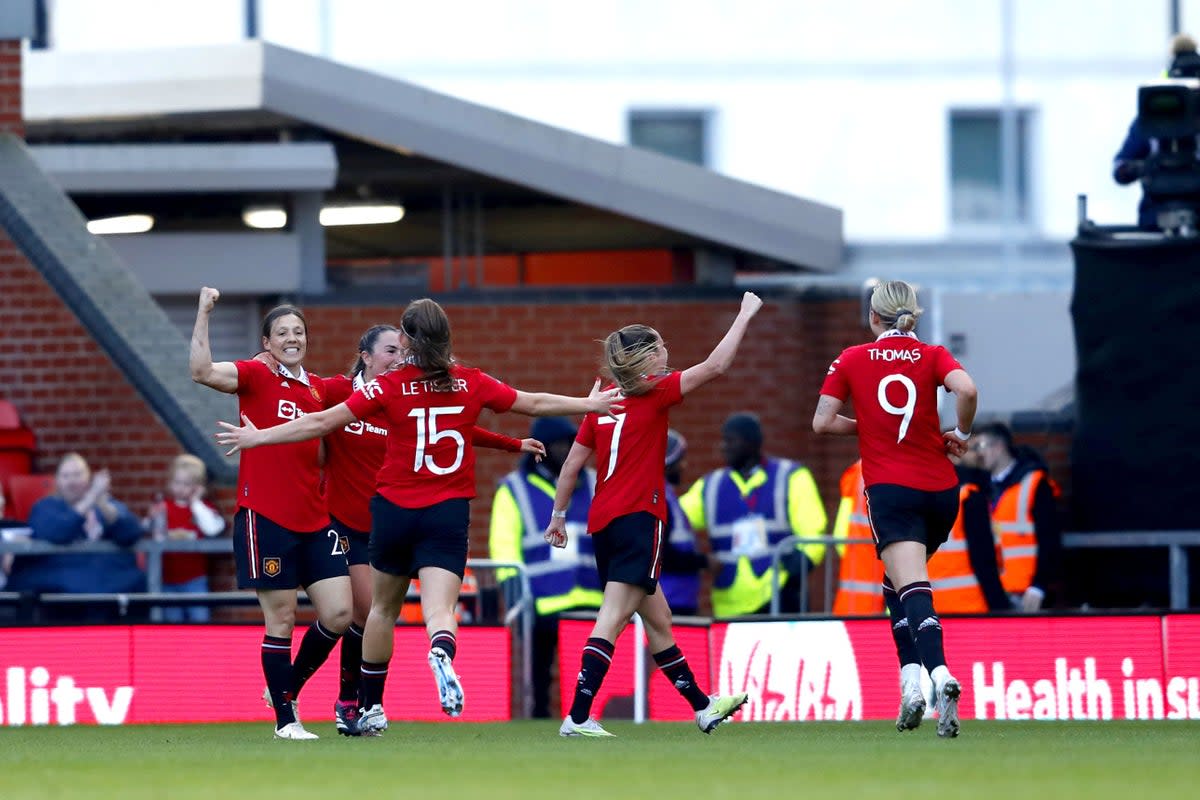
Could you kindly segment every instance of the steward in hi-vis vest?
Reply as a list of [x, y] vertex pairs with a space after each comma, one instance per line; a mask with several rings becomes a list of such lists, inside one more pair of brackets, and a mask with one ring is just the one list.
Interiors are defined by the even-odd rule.
[[[543, 442], [548, 454], [539, 464], [530, 453], [523, 457], [519, 468], [503, 477], [493, 500], [489, 539], [489, 555], [494, 560], [524, 563], [535, 602], [535, 622], [532, 646], [533, 716], [540, 718], [550, 717], [549, 692], [552, 667], [558, 643], [558, 614], [565, 611], [600, 608], [603, 597], [590, 536], [586, 535], [587, 521], [595, 486], [595, 472], [589, 469], [583, 473], [567, 510], [567, 524], [574, 534], [566, 548], [553, 548], [542, 535], [550, 522], [558, 474], [576, 434], [575, 426], [563, 418], [548, 417], [535, 420], [529, 436]], [[506, 581], [514, 578], [515, 570], [499, 569], [497, 580]]]
[[838, 616], [881, 615], [886, 611], [881, 587], [885, 572], [883, 564], [876, 553], [866, 507], [860, 459], [845, 470], [840, 481], [841, 499], [832, 535], [837, 538], [847, 540], [866, 539], [866, 542], [836, 545], [840, 558], [837, 590], [834, 600], [833, 614]]
[[1014, 447], [1011, 431], [1001, 423], [981, 427], [973, 446], [980, 465], [991, 473], [991, 516], [1000, 540], [1003, 567], [1002, 576], [1003, 587], [1022, 611], [1035, 611], [1041, 608], [1047, 595], [1059, 589], [1061, 581], [1061, 531], [1056, 508], [1057, 487], [1050, 478], [1044, 461], [1031, 447]]
[[959, 465], [957, 471], [960, 479], [958, 516], [949, 537], [928, 562], [928, 572], [938, 613], [982, 613], [1010, 610], [1013, 605], [1000, 583], [1000, 551], [989, 514], [988, 497], [988, 476], [986, 472]]
[[[728, 617], [769, 612], [774, 577], [773, 556], [780, 542], [791, 536], [806, 538], [823, 536], [828, 521], [811, 472], [803, 465], [786, 459], [766, 458], [762, 455], [762, 430], [756, 416], [741, 413], [732, 415], [722, 427], [722, 446], [728, 467], [713, 471], [696, 482], [679, 501], [694, 528], [707, 528], [711, 548], [721, 567], [713, 581], [712, 604], [714, 617]], [[778, 580], [781, 591], [781, 611], [798, 612], [800, 578], [824, 559], [824, 544], [805, 544], [790, 548], [781, 557]]]

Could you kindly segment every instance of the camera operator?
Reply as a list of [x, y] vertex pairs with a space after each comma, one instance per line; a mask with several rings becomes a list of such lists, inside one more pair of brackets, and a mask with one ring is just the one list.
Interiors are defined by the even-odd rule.
[[[1158, 140], [1148, 136], [1142, 131], [1139, 121], [1135, 118], [1120, 149], [1114, 158], [1113, 177], [1118, 184], [1127, 185], [1142, 178], [1145, 174], [1146, 160], [1158, 150]], [[1171, 41], [1170, 51], [1172, 60], [1166, 74], [1171, 78], [1200, 78], [1200, 56], [1197, 52], [1197, 41], [1188, 34], [1177, 34]], [[1138, 211], [1138, 227], [1147, 230], [1159, 230], [1158, 218], [1159, 206], [1148, 195], [1144, 188]]]

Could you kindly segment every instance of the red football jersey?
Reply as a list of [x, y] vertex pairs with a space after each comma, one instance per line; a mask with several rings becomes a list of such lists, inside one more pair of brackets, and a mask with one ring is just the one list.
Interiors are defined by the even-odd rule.
[[949, 372], [962, 367], [943, 346], [925, 344], [912, 335], [891, 331], [873, 342], [848, 348], [831, 364], [820, 393], [852, 402], [857, 423], [864, 485], [893, 484], [925, 491], [940, 491], [957, 485], [956, 473], [945, 452], [937, 406], [937, 390]]
[[[162, 560], [162, 584], [167, 585], [180, 584], [197, 578], [207, 576], [208, 559], [205, 553], [176, 553], [163, 553]], [[195, 520], [189, 504], [181, 504], [171, 499], [166, 499], [163, 504], [165, 508], [165, 526], [166, 530], [187, 529], [195, 532], [195, 539], [204, 538]], [[203, 500], [206, 505], [215, 510], [215, 506]]]
[[[255, 448], [242, 452], [239, 467], [237, 501], [239, 506], [255, 511], [288, 530], [302, 533], [327, 528], [329, 520], [325, 499], [320, 490], [321, 470], [318, 463], [319, 439]], [[307, 372], [309, 384], [273, 371], [262, 363], [254, 360], [237, 361], [239, 410], [259, 428], [268, 428], [324, 409], [324, 387], [320, 378]]]
[[653, 514], [665, 523], [668, 513], [664, 495], [664, 471], [669, 409], [683, 400], [680, 386], [681, 372], [671, 372], [659, 379], [647, 393], [622, 399], [623, 411], [613, 417], [587, 414], [581, 425], [575, 441], [595, 450], [597, 481], [588, 521], [588, 532], [600, 531], [617, 517], [643, 511]]
[[[370, 499], [376, 493], [377, 477], [385, 458], [388, 430], [386, 416], [380, 413], [370, 420], [353, 422], [325, 437], [327, 450], [326, 469], [326, 492], [330, 515], [358, 531], [371, 531]], [[355, 389], [362, 386], [361, 376], [352, 379], [339, 375], [324, 380], [326, 391], [326, 408], [332, 407], [347, 400]], [[521, 440], [473, 427], [471, 440], [473, 445], [520, 452]]]
[[516, 390], [477, 369], [455, 365], [451, 370], [452, 391], [434, 391], [419, 367], [408, 365], [380, 376], [352, 394], [345, 403], [357, 419], [370, 419], [381, 413], [389, 432], [385, 457], [377, 479], [377, 492], [396, 505], [407, 508], [424, 508], [449, 499], [475, 497], [475, 458], [472, 443], [472, 429], [481, 410], [487, 408], [499, 412], [507, 411], [516, 400]]
[[[378, 472], [384, 462], [388, 431], [386, 417], [380, 413], [367, 420], [357, 420], [325, 436], [327, 452], [326, 467], [326, 490], [329, 513], [343, 523], [359, 531], [371, 531], [369, 501], [375, 492]], [[339, 375], [324, 380], [327, 392], [326, 407], [332, 407], [347, 400], [355, 389], [355, 380]]]

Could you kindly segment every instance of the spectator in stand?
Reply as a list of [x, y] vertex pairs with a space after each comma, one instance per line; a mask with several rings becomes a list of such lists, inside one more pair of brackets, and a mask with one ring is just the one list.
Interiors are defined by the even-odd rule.
[[[527, 568], [535, 605], [535, 617], [531, 649], [533, 702], [532, 717], [550, 718], [550, 688], [558, 641], [559, 615], [565, 612], [598, 609], [603, 599], [591, 540], [582, 535], [570, 550], [556, 550], [544, 541], [542, 534], [549, 523], [559, 474], [577, 432], [573, 424], [564, 417], [544, 417], [534, 421], [530, 430], [531, 437], [544, 443], [547, 455], [539, 462], [532, 454], [523, 458], [518, 469], [504, 476], [494, 495], [489, 538], [489, 554], [492, 559], [523, 563]], [[567, 525], [577, 532], [586, 531], [586, 522], [595, 486], [595, 472], [588, 470], [584, 480], [580, 481], [568, 507]], [[497, 572], [501, 580], [510, 579], [513, 570]]]
[[660, 587], [674, 616], [693, 616], [699, 613], [702, 572], [709, 569], [716, 571], [721, 566], [714, 557], [701, 551], [694, 529], [680, 505], [678, 493], [686, 463], [687, 443], [682, 434], [673, 429], [668, 429], [665, 459], [665, 479], [664, 496], [667, 504], [666, 539], [664, 546]]
[[[312, 740], [320, 737], [306, 730], [296, 715], [296, 701], [304, 685], [331, 653], [351, 621], [352, 593], [345, 551], [336, 532], [331, 531], [327, 504], [321, 489], [320, 442], [311, 441], [242, 456], [238, 467], [238, 506], [233, 525], [233, 548], [239, 588], [254, 589], [265, 620], [260, 656], [267, 689], [265, 695], [275, 712], [275, 737], [287, 740]], [[287, 304], [270, 310], [261, 325], [261, 346], [276, 359], [275, 369], [255, 359], [213, 363], [209, 341], [209, 318], [220, 294], [215, 288], [204, 287], [200, 294], [188, 361], [193, 380], [221, 392], [237, 395], [242, 419], [268, 427], [323, 410], [325, 390], [323, 381], [302, 366], [307, 353], [307, 325], [301, 310]], [[291, 656], [299, 588], [304, 588], [319, 617], [305, 633], [294, 661]]]
[[[368, 734], [386, 731], [388, 723], [382, 702], [394, 641], [394, 627], [412, 578], [421, 579], [421, 601], [430, 647], [427, 660], [435, 677], [440, 705], [447, 716], [459, 717], [464, 706], [464, 690], [452, 665], [457, 649], [455, 614], [468, 553], [469, 501], [475, 494], [475, 460], [471, 430], [483, 408], [540, 416], [580, 414], [590, 411], [608, 414], [618, 400], [616, 390], [600, 392], [598, 380], [587, 398], [518, 391], [475, 368], [464, 367], [452, 355], [451, 323], [440, 305], [425, 297], [409, 303], [401, 317], [401, 347], [408, 353], [404, 364], [357, 389], [344, 403], [261, 430], [248, 419], [241, 428], [221, 421], [217, 441], [231, 446], [230, 454], [264, 445], [281, 445], [310, 441], [357, 421], [381, 415], [387, 419], [387, 446], [371, 507], [372, 527], [369, 550], [372, 573], [372, 605], [364, 631], [358, 733]], [[283, 447], [262, 451], [261, 458], [269, 458]]]
[[[182, 454], [174, 458], [168, 471], [166, 497], [155, 504], [144, 523], [156, 541], [191, 541], [220, 535], [226, 529], [226, 521], [217, 509], [205, 499], [207, 471], [201, 459], [191, 454]], [[174, 594], [203, 594], [209, 591], [207, 554], [202, 553], [163, 553], [162, 570], [162, 592]], [[162, 608], [162, 620], [167, 623], [206, 623], [211, 619], [210, 609], [204, 605], [172, 605]]]
[[[722, 449], [727, 466], [713, 471], [697, 480], [679, 501], [694, 529], [707, 528], [711, 549], [722, 566], [713, 581], [712, 606], [714, 617], [725, 617], [770, 613], [774, 575], [773, 556], [777, 544], [788, 537], [809, 538], [823, 536], [828, 520], [811, 472], [802, 463], [763, 455], [763, 429], [756, 414], [742, 412], [731, 415], [721, 427]], [[824, 558], [825, 545], [809, 543], [790, 548], [780, 561], [779, 576], [781, 612], [800, 612], [800, 591], [806, 577]]]
[[1051, 602], [1056, 602], [1062, 590], [1062, 540], [1057, 508], [1058, 487], [1049, 477], [1047, 464], [1033, 448], [1015, 446], [1011, 430], [1001, 422], [979, 427], [972, 449], [979, 465], [991, 474], [990, 502], [993, 523], [1000, 536], [1003, 586], [1018, 610], [1030, 613], [1041, 609], [1049, 596]]
[[[79, 453], [69, 453], [60, 460], [55, 477], [56, 493], [34, 503], [28, 522], [33, 539], [60, 545], [87, 542], [108, 541], [123, 547], [133, 546], [142, 536], [141, 523], [124, 504], [112, 498], [109, 472], [102, 469], [93, 474], [86, 460]], [[138, 566], [135, 554], [131, 551], [114, 553], [70, 553], [18, 557], [14, 562], [8, 590], [38, 593], [125, 593], [146, 591], [145, 575]], [[82, 613], [85, 621], [106, 621], [117, 618], [115, 606], [92, 604]]]

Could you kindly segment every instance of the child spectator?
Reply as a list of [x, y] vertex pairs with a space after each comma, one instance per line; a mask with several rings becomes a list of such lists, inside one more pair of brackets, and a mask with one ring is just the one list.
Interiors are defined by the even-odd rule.
[[[226, 522], [217, 509], [204, 499], [206, 488], [206, 472], [203, 462], [196, 456], [184, 454], [173, 459], [167, 475], [167, 497], [156, 503], [146, 521], [146, 526], [156, 541], [177, 540], [196, 540], [202, 535], [206, 537], [217, 536], [225, 530]], [[167, 593], [191, 594], [209, 592], [207, 555], [203, 553], [167, 553], [163, 554], [162, 577], [162, 590]], [[163, 621], [170, 623], [204, 623], [210, 620], [210, 610], [206, 605], [169, 606], [162, 609]]]

